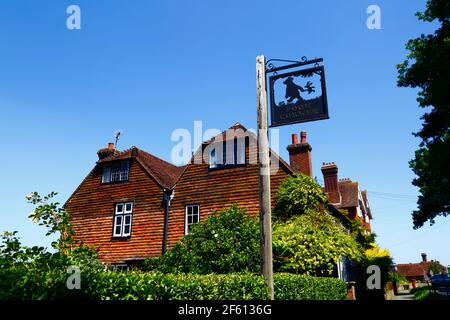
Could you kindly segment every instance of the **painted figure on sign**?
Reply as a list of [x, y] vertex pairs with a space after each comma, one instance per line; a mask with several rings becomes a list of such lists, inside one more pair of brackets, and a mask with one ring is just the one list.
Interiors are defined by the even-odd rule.
[[294, 79], [290, 76], [283, 82], [286, 86], [286, 90], [285, 99], [286, 97], [288, 103], [290, 103], [297, 99], [297, 102], [305, 100], [301, 97], [300, 92], [308, 92], [309, 95], [310, 93], [315, 92], [315, 88], [312, 83], [312, 82], [308, 81], [304, 88], [294, 83]]

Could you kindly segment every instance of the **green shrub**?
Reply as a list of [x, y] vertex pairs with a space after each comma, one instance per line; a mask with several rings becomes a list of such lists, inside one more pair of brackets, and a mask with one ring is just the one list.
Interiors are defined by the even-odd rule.
[[279, 219], [284, 221], [288, 219], [305, 213], [309, 211], [323, 212], [328, 201], [327, 197], [320, 186], [311, 177], [300, 174], [294, 177], [288, 177], [280, 186], [277, 192], [277, 204], [273, 211], [274, 218]]
[[123, 273], [107, 272], [98, 273], [93, 281], [88, 284], [89, 295], [95, 299], [118, 300], [203, 300], [243, 299], [245, 300], [254, 299], [266, 299], [268, 295], [264, 281], [262, 277], [249, 274], [209, 275], [179, 274], [165, 274], [158, 272], [150, 272], [146, 273], [135, 271]]
[[213, 213], [204, 222], [192, 226], [190, 234], [178, 243], [161, 258], [150, 258], [144, 264], [147, 270], [156, 270], [168, 273], [189, 273], [200, 274], [217, 273], [221, 274], [241, 272], [259, 272], [260, 268], [259, 233], [259, 225], [255, 218], [248, 216], [245, 210], [234, 205], [227, 209]]
[[[83, 299], [106, 300], [261, 300], [268, 299], [267, 287], [262, 276], [255, 274], [231, 274], [223, 275], [213, 274], [205, 275], [183, 274], [166, 274], [159, 272], [144, 272], [138, 271], [124, 272], [100, 271], [82, 274], [81, 290], [67, 290], [66, 285], [67, 274], [58, 270], [28, 271], [16, 268], [9, 270], [0, 270], [1, 289], [0, 300], [23, 299], [30, 300], [51, 299]], [[346, 299], [346, 284], [341, 280], [333, 278], [323, 278], [289, 274], [275, 274], [274, 278], [275, 294], [275, 299], [284, 300], [341, 300]]]
[[332, 275], [336, 267], [336, 263], [340, 258], [344, 256], [358, 260], [362, 255], [360, 247], [354, 237], [346, 232], [342, 226], [326, 213], [313, 212], [309, 212], [302, 215], [292, 218], [285, 222], [278, 222], [274, 224], [273, 239], [274, 265], [275, 271], [314, 275]]
[[414, 295], [414, 300], [439, 300], [444, 299], [438, 293], [432, 292], [432, 290], [427, 286], [422, 286], [424, 287], [419, 287], [411, 290], [410, 293]]
[[[165, 274], [158, 272], [150, 272], [146, 273], [133, 271], [126, 273], [103, 272], [97, 274], [94, 280], [88, 284], [89, 296], [95, 299], [118, 300], [132, 300], [136, 299], [163, 300], [245, 300], [268, 299], [268, 293], [262, 276], [254, 274], [234, 274], [220, 275], [214, 274], [204, 275], [182, 274]], [[345, 300], [347, 295], [346, 284], [341, 280], [333, 278], [319, 278], [301, 275], [285, 274], [275, 274], [274, 278], [275, 294], [275, 299], [286, 300]]]
[[297, 275], [284, 273], [274, 274], [275, 292], [275, 298], [282, 300], [347, 300], [347, 286], [345, 282], [337, 278], [321, 277], [315, 277], [303, 275]]

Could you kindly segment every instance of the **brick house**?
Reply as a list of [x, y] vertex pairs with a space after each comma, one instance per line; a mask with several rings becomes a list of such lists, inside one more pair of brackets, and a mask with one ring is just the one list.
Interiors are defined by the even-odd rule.
[[338, 166], [333, 162], [329, 163], [323, 163], [321, 170], [323, 174], [324, 182], [324, 192], [326, 193], [331, 204], [338, 209], [346, 211], [350, 219], [355, 219], [360, 221], [368, 232], [371, 232], [371, 221], [373, 218], [368, 198], [368, 194], [367, 190], [360, 190], [359, 185], [357, 181], [353, 181], [348, 178], [338, 179]]
[[[259, 207], [257, 149], [256, 136], [238, 123], [216, 136], [203, 143], [193, 155], [191, 160], [187, 165], [177, 167], [136, 147], [123, 151], [115, 150], [113, 143], [97, 152], [99, 158], [94, 167], [66, 202], [65, 206], [70, 215], [76, 239], [97, 248], [100, 260], [106, 263], [120, 265], [138, 263], [148, 257], [161, 255], [189, 232], [190, 226], [205, 219], [215, 210], [219, 210], [235, 204], [246, 209], [249, 215], [259, 215]], [[276, 191], [283, 180], [297, 172], [312, 176], [311, 155], [311, 147], [306, 141], [306, 133], [302, 133], [302, 140], [298, 144], [297, 135], [293, 135], [292, 144], [288, 146], [290, 165], [271, 150], [271, 185], [272, 205], [275, 205]], [[334, 206], [330, 206], [330, 212], [344, 223], [348, 221]]]
[[441, 273], [446, 273], [447, 269], [437, 261], [428, 261], [426, 252], [421, 254], [422, 259], [419, 263], [397, 264], [396, 267], [396, 271], [406, 277], [410, 282], [414, 283], [416, 281], [423, 282], [430, 281], [429, 276], [431, 275], [430, 270], [430, 265], [435, 262], [439, 267]]

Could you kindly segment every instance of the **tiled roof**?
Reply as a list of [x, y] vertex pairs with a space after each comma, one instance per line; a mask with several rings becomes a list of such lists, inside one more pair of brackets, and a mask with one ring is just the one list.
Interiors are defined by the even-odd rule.
[[343, 208], [356, 207], [359, 205], [358, 200], [358, 195], [359, 191], [358, 186], [358, 182], [353, 182], [349, 180], [342, 180], [338, 182], [339, 190], [339, 191], [341, 195], [341, 203], [336, 206], [339, 208]]
[[102, 163], [107, 162], [118, 160], [122, 160], [130, 158], [135, 158], [142, 166], [162, 187], [171, 189], [186, 166], [178, 167], [167, 162], [140, 149], [136, 147], [133, 147], [129, 149], [119, 152], [117, 152], [112, 156], [99, 160], [98, 163]]
[[419, 277], [423, 276], [427, 274], [429, 270], [429, 266], [430, 262], [419, 262], [421, 263], [400, 264], [397, 265], [397, 271], [401, 274], [406, 277]]
[[[408, 277], [419, 277], [428, 274], [430, 265], [433, 261], [427, 261], [425, 262], [423, 261], [419, 263], [397, 264], [397, 272], [401, 273], [403, 276]], [[441, 271], [445, 272], [446, 270], [444, 266], [440, 265], [440, 266], [442, 270]]]

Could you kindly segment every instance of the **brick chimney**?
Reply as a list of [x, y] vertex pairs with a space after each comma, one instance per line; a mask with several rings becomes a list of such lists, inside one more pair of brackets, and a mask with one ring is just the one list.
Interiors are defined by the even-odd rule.
[[425, 253], [423, 253], [421, 254], [422, 258], [422, 262], [427, 262], [427, 254]]
[[308, 176], [312, 177], [312, 169], [311, 154], [312, 148], [306, 140], [306, 132], [302, 131], [300, 135], [301, 137], [300, 143], [298, 143], [298, 138], [297, 134], [292, 134], [292, 144], [288, 145], [287, 149], [289, 153], [290, 165], [295, 173], [301, 173]]
[[323, 163], [321, 170], [323, 174], [325, 187], [325, 191], [328, 197], [328, 198], [331, 203], [341, 203], [341, 196], [339, 191], [338, 180], [338, 169], [337, 165], [333, 162], [330, 163]]
[[114, 143], [108, 143], [108, 147], [107, 148], [103, 148], [98, 151], [97, 154], [99, 158], [99, 160], [101, 160], [105, 158], [109, 157], [115, 154], [115, 148]]

